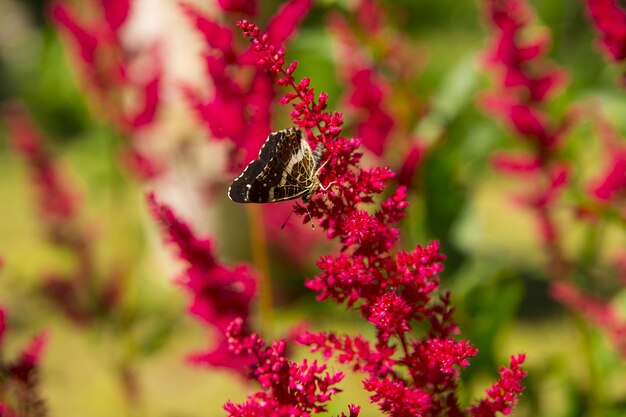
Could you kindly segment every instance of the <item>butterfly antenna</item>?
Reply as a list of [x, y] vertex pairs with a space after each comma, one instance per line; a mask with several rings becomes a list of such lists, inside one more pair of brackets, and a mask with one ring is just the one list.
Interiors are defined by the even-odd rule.
[[[294, 206], [284, 222], [281, 227], [281, 230], [283, 230], [286, 226], [291, 216], [295, 210], [296, 206], [294, 204]], [[304, 207], [308, 214], [311, 224], [312, 229], [315, 229], [315, 225], [313, 221], [313, 218], [306, 205]]]
[[312, 215], [311, 214], [308, 209], [307, 205], [304, 206], [306, 210], [308, 215], [311, 222], [311, 225], [312, 229], [315, 229], [315, 226]]
[[294, 205], [291, 211], [287, 217], [284, 223], [282, 224], [281, 229], [282, 230], [284, 229], [289, 220], [289, 219], [295, 210], [295, 208], [296, 206]]

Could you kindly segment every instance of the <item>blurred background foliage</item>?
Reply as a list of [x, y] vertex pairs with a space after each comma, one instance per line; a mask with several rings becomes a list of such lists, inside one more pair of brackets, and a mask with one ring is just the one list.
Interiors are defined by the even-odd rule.
[[[81, 196], [85, 209], [80, 215], [93, 233], [93, 243], [100, 265], [120, 267], [124, 275], [124, 311], [116, 318], [106, 317], [101, 328], [84, 331], [49, 313], [52, 309], [38, 294], [38, 282], [47, 271], [68, 269], [71, 260], [43, 239], [25, 166], [8, 147], [4, 130], [0, 135], [0, 254], [5, 264], [0, 274], [0, 302], [8, 309], [14, 338], [7, 341], [9, 351], [39, 329], [49, 330], [52, 339], [43, 361], [42, 388], [51, 416], [118, 416], [127, 406], [110, 370], [129, 358], [143, 358], [137, 364], [145, 416], [179, 416], [222, 415], [221, 406], [226, 400], [240, 401], [247, 391], [242, 382], [223, 372], [189, 367], [183, 361], [184, 355], [207, 344], [207, 331], [185, 314], [185, 295], [171, 280], [177, 270], [146, 213], [143, 197], [145, 186], [121, 167], [116, 153], [126, 139], [99, 116], [84, 94], [57, 33], [48, 20], [49, 1], [0, 0], [0, 102], [19, 100], [25, 104]], [[467, 402], [476, 397], [490, 382], [510, 353], [527, 352], [527, 389], [514, 416], [620, 416], [626, 414], [625, 365], [608, 340], [590, 325], [580, 325], [581, 318], [567, 314], [548, 294], [547, 260], [531, 215], [510, 202], [516, 183], [493, 172], [488, 161], [494, 150], [518, 147], [506, 128], [477, 110], [475, 96], [491, 83], [478, 62], [490, 36], [478, 1], [438, 0], [382, 1], [395, 31], [410, 40], [419, 73], [410, 92], [430, 111], [418, 127], [427, 136], [445, 124], [445, 139], [432, 150], [422, 167], [418, 191], [410, 196], [409, 217], [401, 224], [403, 245], [410, 246], [437, 238], [447, 256], [442, 286], [451, 290], [462, 335], [481, 350], [463, 375]], [[618, 69], [608, 64], [598, 51], [582, 2], [569, 0], [534, 1], [539, 26], [551, 29], [552, 40], [549, 57], [569, 72], [569, 86], [550, 103], [550, 113], [558, 118], [571, 103], [597, 97], [623, 137], [626, 130], [626, 100], [616, 84]], [[283, 329], [303, 318], [311, 321], [314, 328], [325, 329], [329, 323], [352, 332], [365, 331], [352, 316], [327, 303], [316, 303], [303, 286], [304, 278], [314, 277], [316, 255], [327, 252], [329, 247], [315, 248], [300, 262], [286, 262], [282, 249], [270, 247], [271, 275], [276, 284], [276, 326]], [[331, 107], [341, 111], [344, 86], [337, 74], [332, 38], [326, 26], [327, 13], [347, 8], [348, 1], [318, 0], [288, 47], [289, 58], [298, 60], [300, 74], [311, 77], [317, 89], [329, 92]], [[202, 227], [215, 234], [223, 261], [251, 260], [244, 212], [225, 198], [228, 178], [222, 178], [224, 187], [214, 199], [215, 211]], [[610, 224], [589, 244], [593, 236], [564, 213], [567, 249], [573, 253], [589, 246], [603, 259], [624, 246], [623, 224]], [[580, 177], [600, 166], [597, 140], [588, 121], [575, 127], [566, 151]], [[340, 401], [367, 403], [354, 379]], [[263, 24], [282, 2], [262, 1], [258, 23]], [[139, 322], [122, 342], [113, 328]], [[616, 300], [625, 300], [623, 288], [610, 288]], [[221, 164], [217, 157], [206, 164]], [[175, 184], [184, 191], [188, 184]]]

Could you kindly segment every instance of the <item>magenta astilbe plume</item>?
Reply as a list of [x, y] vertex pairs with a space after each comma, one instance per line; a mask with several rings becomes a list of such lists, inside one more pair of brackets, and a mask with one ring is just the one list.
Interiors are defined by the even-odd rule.
[[[200, 120], [208, 129], [214, 139], [230, 141], [233, 145], [228, 162], [228, 171], [237, 172], [246, 164], [256, 157], [258, 150], [271, 130], [271, 104], [275, 96], [272, 79], [263, 71], [259, 71], [255, 65], [259, 55], [251, 48], [240, 50], [233, 43], [233, 34], [232, 30], [220, 24], [218, 20], [203, 13], [196, 7], [187, 3], [181, 3], [181, 9], [192, 21], [197, 30], [205, 40], [207, 47], [204, 59], [207, 77], [212, 84], [213, 92], [205, 98], [194, 86], [183, 85], [182, 90]], [[284, 44], [294, 32], [297, 26], [307, 13], [311, 5], [311, 0], [290, 0], [279, 9], [268, 25], [267, 33], [275, 42]], [[224, 11], [254, 14], [256, 2], [230, 1], [220, 3]], [[248, 67], [254, 69], [254, 74], [247, 83], [232, 75]]]
[[[39, 374], [39, 364], [49, 336], [45, 333], [40, 333], [31, 339], [30, 343], [23, 349], [17, 358], [9, 362], [0, 356], [0, 403], [0, 416], [14, 417], [43, 417], [47, 415], [46, 408], [39, 392], [38, 382]], [[2, 351], [6, 336], [7, 322], [7, 314], [5, 309], [0, 305], [0, 351]]]
[[527, 42], [523, 37], [523, 33], [530, 24], [533, 17], [530, 8], [525, 0], [484, 0], [485, 6], [488, 19], [496, 30], [490, 49], [487, 53], [486, 60], [487, 64], [498, 68], [502, 73], [499, 81], [504, 89], [517, 88], [523, 90], [528, 100], [532, 102], [545, 100], [554, 90], [558, 86], [563, 83], [565, 75], [562, 71], [554, 67], [540, 66], [536, 64], [546, 53], [549, 43], [549, 37], [543, 37]]
[[604, 333], [610, 338], [618, 353], [624, 358], [626, 358], [626, 320], [622, 318], [618, 307], [614, 305], [608, 300], [604, 300], [594, 295], [585, 292], [570, 283], [564, 282], [556, 282], [551, 289], [552, 296], [572, 310], [580, 314], [587, 320]]
[[[610, 60], [623, 63], [626, 59], [626, 6], [617, 0], [585, 0], [590, 17], [595, 25], [600, 37], [600, 45]], [[626, 87], [626, 72], [622, 76], [622, 85]]]
[[596, 119], [597, 129], [599, 135], [602, 143], [605, 163], [600, 172], [590, 182], [588, 191], [592, 198], [599, 202], [606, 208], [612, 208], [618, 214], [626, 219], [626, 211], [623, 206], [623, 202], [626, 195], [626, 146], [623, 139], [617, 130], [606, 118], [600, 111], [597, 111]]
[[372, 68], [362, 68], [354, 71], [350, 78], [350, 85], [352, 92], [349, 98], [349, 103], [359, 111], [364, 113], [362, 120], [357, 127], [357, 133], [365, 146], [378, 156], [382, 155], [385, 149], [386, 142], [394, 126], [394, 121], [388, 113], [384, 110], [383, 99], [386, 94], [386, 87], [383, 82], [374, 72]]
[[[291, 116], [294, 123], [305, 131], [313, 149], [320, 142], [324, 147], [319, 175], [320, 189], [305, 208], [297, 205], [296, 212], [302, 215], [309, 213], [326, 232], [329, 239], [337, 239], [343, 246], [337, 256], [323, 256], [318, 263], [322, 272], [305, 285], [318, 293], [318, 300], [330, 300], [356, 310], [376, 328], [376, 341], [372, 344], [361, 337], [339, 336], [332, 333], [306, 333], [298, 338], [299, 342], [321, 352], [325, 358], [336, 357], [338, 361], [364, 374], [364, 386], [371, 394], [371, 398], [385, 414], [396, 416], [460, 416], [465, 414], [458, 402], [457, 391], [460, 369], [469, 365], [468, 359], [476, 355], [477, 351], [469, 342], [455, 339], [458, 329], [452, 318], [452, 309], [447, 293], [438, 296], [443, 257], [436, 242], [407, 251], [397, 249], [399, 231], [394, 225], [404, 217], [406, 206], [406, 187], [400, 187], [382, 200], [377, 209], [365, 211], [363, 204], [374, 203], [376, 198], [385, 191], [387, 181], [395, 176], [388, 168], [360, 168], [361, 154], [356, 151], [361, 141], [341, 137], [342, 115], [326, 111], [328, 96], [323, 92], [317, 95], [306, 77], [297, 82], [293, 76], [297, 62], [285, 63], [285, 49], [275, 46], [254, 24], [244, 20], [238, 23], [255, 50], [263, 55], [258, 64], [277, 77], [277, 83], [290, 89], [280, 102], [293, 105]], [[265, 401], [280, 401], [264, 386], [265, 390], [256, 394]], [[516, 402], [517, 392], [512, 392], [505, 403], [511, 406]], [[247, 403], [240, 410], [247, 410], [250, 415], [261, 415]], [[416, 323], [426, 325], [427, 331], [421, 335], [416, 329]]]
[[493, 163], [495, 168], [538, 185], [526, 191], [515, 200], [535, 213], [540, 233], [545, 244], [553, 253], [559, 268], [563, 267], [558, 247], [559, 232], [552, 210], [561, 192], [568, 183], [570, 169], [566, 161], [560, 161], [559, 150], [564, 144], [565, 136], [574, 120], [574, 112], [569, 112], [558, 122], [551, 121], [545, 108], [547, 101], [566, 78], [565, 72], [551, 64], [545, 57], [549, 42], [549, 35], [528, 41], [526, 34], [534, 19], [532, 11], [526, 0], [484, 0], [488, 20], [494, 31], [492, 44], [487, 52], [485, 61], [487, 68], [492, 70], [498, 80], [499, 88], [479, 96], [479, 103], [486, 113], [491, 114], [504, 121], [515, 135], [524, 142], [527, 150], [523, 151], [501, 152], [494, 156]]
[[256, 0], [218, 0], [218, 4], [224, 11], [231, 12], [236, 12], [246, 14], [251, 16], [256, 14], [257, 6]]
[[37, 201], [40, 214], [49, 224], [52, 229], [69, 221], [77, 215], [77, 196], [61, 173], [56, 163], [46, 148], [41, 133], [36, 129], [22, 104], [14, 103], [3, 108], [3, 120], [8, 128], [8, 135], [12, 146], [26, 161], [30, 169], [33, 184], [37, 193]]
[[249, 396], [246, 402], [239, 405], [229, 402], [224, 407], [231, 417], [289, 417], [293, 416], [304, 417], [327, 411], [326, 405], [339, 390], [336, 386], [344, 377], [343, 373], [337, 372], [332, 374], [327, 371], [325, 365], [321, 365], [314, 361], [309, 363], [306, 359], [299, 363], [286, 359], [286, 340], [275, 341], [269, 347], [256, 333], [248, 334], [242, 320], [238, 319], [231, 324], [227, 332], [231, 350], [238, 355], [248, 355], [255, 358], [250, 374], [251, 379], [258, 381], [263, 390]]
[[525, 360], [525, 355], [519, 355], [511, 358], [510, 368], [500, 367], [500, 378], [497, 383], [487, 390], [487, 398], [481, 401], [476, 405], [469, 408], [470, 416], [475, 417], [492, 417], [499, 413], [506, 415], [510, 414], [512, 409], [511, 404], [515, 402], [516, 397], [523, 391], [522, 380], [526, 375], [521, 366]]
[[[382, 156], [388, 146], [388, 140], [395, 125], [395, 121], [386, 109], [386, 102], [389, 97], [391, 88], [376, 68], [370, 56], [363, 49], [356, 34], [352, 30], [346, 18], [337, 13], [332, 15], [328, 20], [329, 29], [333, 32], [339, 46], [337, 54], [339, 69], [339, 75], [348, 86], [345, 96], [349, 119], [354, 123], [357, 134], [364, 146], [377, 156]], [[384, 14], [378, 7], [375, 1], [365, 1], [358, 3], [357, 16], [365, 26], [370, 26], [380, 29], [384, 21]], [[369, 35], [374, 35], [376, 29], [372, 31]]]
[[48, 274], [44, 277], [43, 290], [51, 300], [70, 320], [79, 325], [85, 325], [116, 306], [119, 299], [120, 282], [119, 277], [115, 272], [107, 273], [103, 280], [98, 280], [99, 273], [95, 264], [91, 232], [82, 223], [79, 218], [80, 207], [77, 193], [65, 176], [56, 158], [46, 146], [46, 139], [37, 129], [23, 105], [17, 103], [4, 107], [3, 117], [9, 129], [9, 138], [16, 152], [22, 156], [28, 167], [36, 193], [37, 206], [46, 235], [51, 244], [66, 251], [75, 266], [71, 272]]
[[249, 327], [249, 320], [251, 304], [256, 291], [256, 280], [251, 270], [246, 265], [240, 265], [230, 269], [219, 263], [215, 257], [212, 240], [197, 237], [186, 223], [177, 218], [170, 208], [157, 202], [153, 194], [149, 194], [148, 200], [153, 216], [161, 225], [168, 243], [176, 247], [178, 255], [187, 265], [178, 282], [186, 288], [193, 298], [189, 306], [189, 312], [205, 323], [210, 325], [216, 334], [213, 339], [216, 345], [213, 349], [205, 353], [194, 354], [189, 358], [193, 363], [230, 368], [241, 373], [250, 362], [250, 357], [245, 355], [235, 356], [229, 353], [225, 335], [229, 324], [236, 319], [241, 319], [245, 325]]
[[[87, 89], [99, 110], [98, 114], [109, 120], [125, 135], [131, 138], [122, 160], [130, 169], [144, 179], [154, 178], [160, 171], [158, 164], [139, 151], [137, 144], [132, 141], [136, 133], [152, 125], [156, 119], [161, 100], [160, 88], [162, 77], [162, 71], [158, 45], [154, 45], [146, 51], [132, 50], [123, 43], [122, 30], [127, 21], [131, 11], [131, 2], [127, 0], [102, 0], [94, 3], [90, 11], [96, 15], [87, 17], [77, 13], [63, 0], [53, 2], [50, 12], [50, 17], [69, 44], [70, 51], [74, 53], [83, 84]], [[130, 94], [137, 97], [137, 104], [129, 105], [121, 98]], [[144, 55], [149, 57], [150, 66], [145, 66], [146, 62], [137, 58]], [[136, 70], [137, 65], [141, 65], [141, 71]]]

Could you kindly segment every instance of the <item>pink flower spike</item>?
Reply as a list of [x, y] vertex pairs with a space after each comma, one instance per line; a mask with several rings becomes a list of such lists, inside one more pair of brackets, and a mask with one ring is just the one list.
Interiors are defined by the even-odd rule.
[[521, 382], [526, 375], [526, 373], [521, 366], [525, 360], [525, 354], [511, 357], [509, 368], [504, 367], [500, 368], [500, 379], [486, 391], [487, 397], [468, 409], [471, 416], [476, 417], [495, 417], [497, 412], [507, 415], [511, 412], [512, 407], [516, 404], [523, 389]]
[[105, 20], [112, 31], [117, 31], [122, 25], [126, 20], [129, 14], [130, 10], [130, 0], [100, 0], [102, 8], [104, 12]]
[[28, 346], [22, 351], [20, 359], [21, 367], [30, 371], [36, 368], [42, 355], [46, 345], [48, 343], [49, 335], [46, 333], [40, 333], [32, 339]]
[[541, 161], [535, 156], [531, 154], [514, 153], [506, 152], [495, 152], [491, 158], [491, 162], [496, 170], [506, 173], [518, 175], [529, 175], [538, 172], [541, 168]]
[[394, 381], [387, 379], [381, 379], [369, 378], [363, 382], [364, 388], [374, 394], [371, 397], [372, 402], [378, 403], [379, 408], [384, 414], [388, 414], [395, 417], [411, 417], [427, 415], [433, 400], [428, 393], [418, 388], [409, 388], [400, 381]]
[[44, 147], [44, 139], [33, 123], [23, 105], [19, 103], [13, 103], [5, 106], [2, 110], [2, 116], [8, 128], [8, 133], [12, 146], [27, 162], [31, 172], [32, 181], [37, 193], [40, 213], [55, 224], [70, 220], [77, 214], [77, 198], [74, 192], [66, 182], [54, 160]]
[[233, 34], [230, 29], [220, 25], [193, 5], [187, 2], [178, 4], [182, 12], [190, 18], [198, 31], [202, 34], [208, 46], [220, 52], [226, 61], [231, 62], [235, 61], [235, 54], [232, 48]]
[[218, 4], [224, 11], [229, 12], [240, 13], [245, 14], [251, 16], [255, 16], [257, 9], [257, 4], [256, 0], [218, 0]]
[[[270, 43], [278, 47], [282, 47], [293, 34], [312, 6], [312, 0], [287, 0], [281, 7], [270, 21], [264, 34], [265, 38], [262, 43]], [[258, 55], [254, 53], [254, 47], [252, 46], [239, 57], [239, 63], [243, 65], [254, 65], [258, 59]]]
[[620, 194], [626, 190], [626, 149], [612, 155], [611, 161], [607, 165], [604, 171], [590, 186], [590, 193], [598, 200], [604, 202], [609, 202], [615, 199]]
[[626, 9], [619, 4], [618, 0], [585, 0], [589, 14], [594, 22], [601, 37], [600, 43], [609, 57], [615, 61], [621, 61], [626, 59]]
[[340, 372], [330, 374], [324, 365], [318, 365], [315, 361], [311, 363], [305, 359], [300, 364], [289, 360], [285, 357], [286, 347], [285, 340], [274, 341], [269, 347], [256, 333], [248, 333], [241, 319], [235, 319], [227, 329], [227, 335], [231, 351], [235, 354], [248, 354], [256, 357], [249, 377], [257, 381], [261, 386], [263, 390], [248, 396], [247, 401], [238, 405], [229, 401], [224, 407], [229, 416], [237, 417], [266, 416], [286, 417], [291, 416], [308, 416], [327, 411], [326, 405], [339, 390], [336, 386], [345, 376]]
[[391, 336], [402, 336], [407, 332], [411, 330], [409, 323], [411, 308], [404, 299], [392, 293], [387, 293], [377, 299], [371, 308], [369, 320], [376, 326], [381, 342], [387, 342]]
[[228, 358], [225, 340], [227, 329], [233, 320], [238, 319], [247, 324], [249, 320], [251, 304], [256, 291], [256, 280], [248, 267], [242, 264], [231, 269], [219, 264], [213, 252], [212, 242], [208, 239], [197, 238], [187, 224], [178, 219], [170, 208], [157, 202], [152, 193], [146, 198], [154, 217], [163, 227], [167, 242], [175, 245], [178, 251], [178, 256], [187, 262], [187, 266], [179, 281], [191, 294], [192, 300], [188, 308], [190, 313], [211, 326], [217, 331], [217, 347], [206, 353], [193, 355], [191, 360], [195, 363], [203, 362], [208, 365], [220, 365], [244, 373], [250, 361], [248, 357]]
[[145, 85], [143, 89], [143, 104], [135, 115], [131, 117], [131, 126], [133, 130], [136, 130], [149, 125], [153, 122], [159, 105], [160, 97], [161, 73], [157, 72], [152, 79], [149, 80]]
[[349, 413], [347, 416], [343, 411], [341, 417], [358, 417], [360, 412], [360, 407], [353, 404], [348, 405]]
[[385, 13], [378, 0], [360, 0], [357, 7], [356, 15], [362, 27], [367, 31], [372, 33], [376, 33], [381, 29], [386, 18]]
[[418, 171], [421, 164], [426, 153], [426, 149], [417, 140], [413, 140], [414, 143], [410, 146], [398, 171], [397, 180], [399, 184], [408, 188], [412, 187], [416, 173]]
[[89, 31], [91, 30], [82, 26], [70, 10], [70, 9], [61, 3], [53, 3], [51, 14], [53, 21], [63, 29], [68, 32], [79, 51], [82, 59], [86, 64], [93, 65], [96, 59], [96, 50], [98, 46], [98, 40], [94, 34]]

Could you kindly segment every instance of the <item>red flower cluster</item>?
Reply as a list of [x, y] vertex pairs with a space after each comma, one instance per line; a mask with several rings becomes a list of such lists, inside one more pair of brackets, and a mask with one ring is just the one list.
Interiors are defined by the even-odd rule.
[[[198, 115], [200, 120], [209, 129], [214, 139], [229, 139], [233, 146], [229, 163], [229, 169], [234, 172], [240, 170], [242, 165], [255, 158], [256, 153], [271, 130], [271, 103], [275, 95], [271, 77], [263, 71], [259, 71], [255, 65], [258, 56], [256, 52], [250, 48], [238, 51], [233, 44], [233, 32], [190, 4], [184, 3], [180, 6], [183, 11], [193, 22], [197, 30], [205, 40], [208, 48], [205, 57], [207, 75], [212, 84], [213, 94], [205, 99], [194, 87], [187, 85], [182, 86], [187, 99]], [[266, 33], [276, 44], [284, 44], [293, 33], [299, 22], [303, 19], [311, 5], [311, 0], [289, 0], [271, 20]], [[226, 11], [254, 14], [257, 4], [253, 1], [221, 1], [220, 6]], [[232, 75], [234, 69], [238, 72], [251, 68], [254, 72], [249, 82], [245, 83]]]
[[325, 365], [320, 365], [315, 361], [309, 364], [305, 358], [300, 364], [286, 359], [286, 340], [275, 341], [269, 347], [265, 344], [264, 340], [254, 333], [250, 335], [243, 326], [243, 321], [239, 318], [231, 324], [228, 330], [228, 336], [231, 350], [236, 354], [253, 356], [255, 361], [250, 373], [250, 378], [259, 382], [264, 390], [250, 395], [245, 403], [240, 405], [229, 402], [224, 407], [231, 417], [249, 417], [256, 416], [281, 417], [285, 416], [306, 417], [319, 413], [327, 411], [326, 404], [331, 400], [333, 395], [341, 391], [335, 387], [343, 378], [345, 374], [338, 372], [333, 374], [327, 373]]
[[[340, 76], [344, 77], [348, 87], [346, 94], [347, 104], [354, 114], [357, 136], [361, 138], [362, 144], [376, 155], [381, 157], [387, 148], [389, 138], [395, 125], [395, 121], [386, 109], [386, 103], [390, 94], [390, 87], [377, 70], [359, 43], [356, 34], [352, 32], [348, 23], [343, 15], [335, 14], [328, 20], [329, 27], [334, 33], [340, 47], [338, 57], [340, 68]], [[361, 25], [366, 29], [369, 36], [373, 37], [379, 34], [386, 17], [380, 6], [376, 1], [368, 0], [359, 1], [357, 6], [356, 15]]]
[[[350, 28], [345, 18], [339, 14], [331, 15], [328, 23], [339, 43], [338, 61], [340, 66], [339, 74], [344, 78], [349, 88], [346, 94], [346, 103], [352, 111], [358, 136], [362, 141], [363, 145], [376, 155], [381, 156], [386, 149], [388, 139], [394, 126], [395, 122], [385, 109], [385, 102], [389, 95], [389, 88], [362, 51], [355, 34], [351, 32]], [[377, 16], [372, 15], [377, 6], [374, 1], [361, 2], [356, 14], [365, 25], [380, 28], [384, 15], [381, 10]]]
[[382, 155], [385, 148], [385, 142], [389, 137], [394, 125], [394, 121], [383, 107], [384, 98], [386, 94], [386, 87], [383, 82], [376, 74], [372, 68], [363, 68], [361, 69], [355, 69], [350, 76], [350, 86], [352, 90], [349, 99], [349, 104], [358, 110], [364, 113], [363, 120], [357, 125], [357, 133], [365, 146], [378, 156]]
[[5, 107], [3, 117], [9, 129], [9, 137], [14, 148], [25, 159], [31, 174], [33, 184], [37, 192], [37, 205], [45, 228], [51, 243], [67, 251], [75, 265], [74, 271], [65, 273], [48, 275], [44, 281], [44, 291], [52, 301], [70, 320], [79, 325], [84, 325], [104, 312], [110, 311], [119, 300], [120, 280], [116, 272], [110, 273], [103, 282], [97, 282], [98, 271], [96, 269], [89, 231], [82, 226], [78, 218], [79, 208], [77, 194], [63, 176], [57, 162], [45, 146], [45, 141], [35, 127], [22, 106], [17, 104]]
[[[328, 27], [336, 40], [337, 47], [334, 51], [338, 67], [338, 76], [342, 78], [347, 87], [344, 97], [346, 108], [346, 123], [350, 126], [354, 125], [356, 136], [360, 138], [362, 144], [376, 156], [385, 156], [385, 160], [399, 160], [393, 163], [399, 166], [396, 182], [410, 188], [414, 175], [418, 168], [426, 149], [411, 133], [417, 125], [420, 115], [426, 111], [410, 91], [418, 72], [414, 50], [401, 33], [395, 32], [379, 0], [360, 0], [352, 4], [347, 16], [338, 12], [332, 13], [327, 20]], [[394, 113], [390, 112], [392, 102], [395, 109], [403, 109]]]
[[532, 21], [532, 13], [525, 0], [485, 0], [486, 11], [489, 20], [497, 30], [491, 47], [486, 58], [487, 64], [499, 67], [502, 72], [500, 79], [501, 86], [506, 89], [518, 88], [525, 91], [527, 101], [538, 102], [545, 100], [554, 89], [564, 81], [565, 76], [563, 72], [556, 68], [532, 68], [532, 63], [542, 58], [546, 53], [549, 42], [548, 36], [531, 41], [523, 40], [522, 34]]
[[623, 140], [617, 131], [610, 123], [600, 112], [596, 112], [596, 121], [598, 133], [603, 144], [607, 162], [601, 174], [591, 181], [589, 188], [589, 192], [591, 196], [604, 205], [614, 207], [617, 213], [626, 219], [626, 210], [623, 209], [623, 202], [626, 195], [626, 147]]
[[556, 225], [551, 217], [551, 209], [568, 181], [569, 168], [566, 164], [558, 161], [558, 149], [562, 144], [566, 131], [571, 123], [570, 116], [564, 118], [560, 123], [553, 125], [542, 106], [559, 85], [563, 83], [566, 77], [563, 71], [553, 67], [544, 58], [549, 42], [548, 35], [530, 42], [523, 36], [532, 21], [532, 12], [525, 0], [484, 0], [488, 18], [495, 30], [493, 43], [485, 58], [487, 66], [498, 71], [500, 90], [483, 95], [480, 99], [480, 104], [485, 111], [505, 121], [514, 132], [531, 146], [530, 152], [500, 153], [494, 156], [493, 163], [496, 168], [512, 175], [523, 176], [525, 180], [540, 184], [527, 191], [518, 201], [535, 211], [544, 241], [548, 246], [555, 247]]
[[218, 0], [218, 4], [224, 11], [231, 12], [236, 12], [246, 14], [251, 16], [256, 14], [257, 7], [256, 0]]
[[[324, 353], [326, 358], [337, 354], [339, 361], [366, 373], [365, 386], [372, 394], [371, 398], [383, 412], [395, 416], [411, 416], [464, 415], [455, 395], [460, 369], [468, 365], [467, 359], [476, 354], [476, 349], [467, 342], [453, 339], [457, 330], [447, 294], [434, 301], [439, 287], [438, 274], [442, 269], [438, 243], [434, 241], [426, 247], [417, 246], [413, 251], [393, 253], [400, 232], [393, 226], [405, 215], [407, 189], [400, 187], [373, 212], [362, 209], [360, 203], [373, 203], [375, 197], [384, 191], [386, 182], [395, 175], [387, 168], [359, 168], [360, 154], [356, 152], [359, 141], [341, 137], [342, 114], [325, 112], [328, 96], [322, 92], [317, 97], [307, 77], [296, 83], [293, 76], [297, 63], [286, 64], [284, 50], [271, 44], [254, 24], [244, 20], [238, 23], [245, 36], [250, 38], [254, 49], [265, 54], [259, 62], [272, 74], [279, 75], [277, 83], [293, 90], [285, 95], [281, 103], [291, 103], [294, 109], [291, 114], [293, 122], [305, 130], [310, 142], [320, 142], [325, 146], [319, 176], [322, 191], [314, 196], [306, 208], [298, 206], [296, 210], [299, 214], [309, 213], [320, 222], [328, 237], [338, 239], [343, 246], [340, 255], [323, 257], [318, 263], [323, 273], [306, 283], [308, 287], [319, 293], [318, 300], [330, 299], [357, 309], [377, 330], [377, 342], [373, 345], [360, 338], [340, 337], [330, 333], [305, 333], [298, 341]], [[278, 404], [286, 403], [256, 375], [252, 374], [265, 389], [251, 397]], [[232, 415], [260, 416], [257, 401], [249, 401], [240, 407], [228, 406]], [[240, 345], [259, 337], [234, 335], [231, 346], [238, 350]], [[416, 322], [428, 324], [428, 337], [420, 338], [413, 329]], [[306, 408], [288, 409], [296, 415], [303, 415], [312, 406], [308, 404]], [[514, 404], [517, 392], [511, 391], [506, 404]], [[350, 414], [358, 415], [355, 407]]]
[[178, 282], [191, 293], [193, 298], [189, 307], [189, 312], [215, 329], [217, 345], [209, 352], [190, 355], [190, 360], [194, 363], [229, 368], [242, 373], [251, 361], [251, 356], [245, 355], [234, 356], [229, 352], [225, 335], [229, 324], [235, 319], [243, 320], [243, 324], [249, 325], [250, 306], [256, 290], [256, 280], [247, 266], [240, 265], [232, 269], [226, 268], [215, 259], [213, 245], [210, 240], [196, 237], [188, 225], [177, 218], [169, 207], [156, 202], [154, 195], [150, 194], [148, 200], [154, 218], [161, 224], [168, 242], [176, 247], [180, 258], [186, 263], [186, 267]]
[[[38, 391], [38, 385], [39, 363], [47, 341], [47, 333], [41, 333], [34, 337], [14, 361], [7, 362], [0, 355], [0, 393], [0, 416], [12, 417], [33, 416], [45, 416], [45, 410], [44, 403]], [[4, 308], [0, 305], [0, 351], [2, 351], [7, 329], [7, 314]]]
[[[87, 88], [92, 93], [97, 104], [108, 119], [112, 121], [123, 134], [131, 135], [153, 123], [160, 103], [161, 65], [156, 45], [147, 52], [152, 63], [148, 70], [137, 58], [139, 51], [133, 51], [124, 45], [121, 33], [131, 11], [131, 0], [102, 0], [93, 4], [99, 6], [91, 20], [79, 16], [61, 0], [54, 3], [51, 10], [51, 17], [60, 30], [65, 33], [78, 58], [79, 68]], [[152, 178], [159, 172], [159, 168], [149, 159], [138, 151], [134, 143], [129, 143], [129, 150], [125, 160], [134, 171], [145, 178]], [[138, 106], [129, 107], [122, 99], [130, 93], [137, 97]], [[133, 67], [136, 63], [141, 67], [140, 71]]]
[[516, 396], [520, 394], [523, 390], [523, 386], [521, 385], [521, 381], [526, 375], [521, 366], [525, 360], [525, 355], [519, 355], [511, 358], [510, 368], [500, 367], [500, 378], [497, 383], [487, 390], [487, 394], [488, 398], [480, 401], [479, 404], [470, 408], [470, 415], [476, 417], [492, 417], [498, 412], [507, 415], [512, 411], [511, 403], [515, 401]]
[[611, 339], [617, 351], [626, 359], [626, 321], [622, 318], [618, 308], [609, 304], [605, 301], [585, 293], [570, 283], [564, 282], [555, 282], [551, 289], [553, 297], [574, 311], [579, 313], [595, 326], [603, 331]]
[[3, 109], [3, 118], [8, 130], [8, 136], [14, 149], [25, 159], [30, 169], [33, 184], [37, 192], [37, 202], [41, 215], [52, 228], [74, 218], [77, 212], [77, 203], [76, 196], [60, 173], [58, 168], [46, 149], [44, 148], [40, 133], [36, 130], [22, 105], [16, 103], [7, 105]]
[[[588, 11], [591, 18], [592, 19], [601, 38], [600, 43], [608, 57], [616, 62], [620, 62], [626, 60], [626, 9], [619, 4], [618, 0], [586, 0]], [[626, 87], [626, 74], [624, 74], [623, 82]]]

